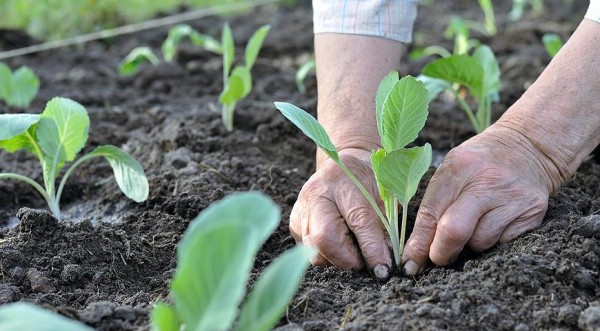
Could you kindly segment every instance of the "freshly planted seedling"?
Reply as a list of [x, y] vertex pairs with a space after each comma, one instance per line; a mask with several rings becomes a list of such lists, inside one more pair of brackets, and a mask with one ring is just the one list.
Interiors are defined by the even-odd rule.
[[[221, 42], [207, 35], [201, 34], [187, 25], [179, 25], [171, 29], [167, 38], [161, 47], [164, 59], [169, 63], [173, 60], [178, 46], [184, 38], [188, 37], [193, 44], [223, 56], [223, 90], [219, 96], [219, 102], [222, 107], [222, 120], [225, 127], [228, 131], [233, 131], [233, 118], [237, 102], [247, 96], [252, 91], [252, 81], [251, 70], [257, 58], [263, 43], [270, 29], [269, 25], [262, 26], [252, 35], [245, 49], [244, 65], [233, 66], [235, 55], [235, 47], [231, 28], [226, 23], [222, 31]], [[148, 47], [141, 47], [133, 50], [120, 64], [119, 73], [124, 76], [135, 74], [144, 62], [159, 63], [158, 59]]]
[[[499, 65], [492, 50], [487, 46], [483, 45], [476, 48], [472, 55], [454, 55], [436, 60], [425, 66], [419, 79], [425, 83], [430, 93], [428, 98], [433, 99], [442, 91], [450, 91], [472, 124], [477, 133], [482, 133], [491, 123], [491, 103], [498, 100], [498, 94], [501, 86]], [[477, 111], [473, 112], [463, 88], [467, 89], [471, 97], [477, 104]]]
[[[325, 130], [316, 119], [301, 109], [289, 103], [276, 102], [275, 104], [282, 114], [298, 127], [311, 139], [336, 163], [358, 188], [369, 202], [383, 224], [391, 239], [395, 262], [399, 267], [405, 239], [408, 203], [415, 194], [421, 179], [431, 164], [432, 152], [430, 144], [409, 148], [405, 147], [415, 140], [425, 123], [428, 113], [428, 92], [423, 83], [410, 76], [403, 77], [400, 81], [397, 72], [392, 72], [380, 82], [376, 97], [376, 117], [382, 148], [372, 151], [371, 161], [381, 199], [384, 203], [385, 215], [380, 209], [375, 199], [350, 170], [346, 167]], [[402, 223], [398, 234], [398, 202], [402, 205]]]
[[252, 289], [240, 307], [246, 291], [246, 285], [258, 250], [276, 228], [280, 220], [280, 210], [269, 198], [258, 192], [234, 194], [207, 208], [191, 223], [183, 236], [177, 251], [178, 264], [171, 286], [174, 305], [158, 303], [150, 313], [154, 331], [205, 330], [269, 331], [276, 325], [296, 291], [314, 253], [311, 248], [298, 246], [286, 252], [270, 264], [256, 281]]
[[308, 74], [312, 71], [316, 70], [316, 63], [314, 59], [307, 62], [300, 67], [297, 71], [295, 76], [295, 80], [296, 86], [299, 92], [304, 94], [306, 91], [306, 89], [304, 85], [304, 81]]
[[233, 131], [233, 117], [237, 102], [247, 96], [252, 91], [252, 78], [250, 72], [257, 58], [265, 38], [270, 30], [270, 26], [266, 25], [259, 28], [251, 37], [245, 49], [245, 64], [233, 67], [235, 51], [232, 33], [228, 24], [226, 24], [222, 33], [223, 61], [223, 90], [219, 96], [219, 101], [222, 106], [222, 120], [225, 127], [228, 131]]
[[[87, 112], [83, 106], [76, 102], [69, 99], [56, 97], [48, 102], [42, 114], [0, 114], [0, 148], [4, 149], [10, 153], [20, 150], [24, 150], [33, 153], [38, 159], [42, 167], [44, 184], [43, 186], [28, 177], [14, 173], [0, 173], [0, 179], [13, 179], [22, 181], [30, 185], [42, 195], [51, 211], [58, 220], [61, 216], [59, 203], [66, 181], [76, 168], [84, 162], [97, 157], [104, 157], [112, 167], [116, 181], [119, 187], [126, 196], [137, 202], [142, 202], [148, 198], [148, 183], [143, 169], [139, 162], [124, 151], [114, 146], [108, 145], [98, 147], [89, 153], [75, 160], [77, 155], [87, 142], [90, 123]], [[75, 161], [64, 174], [57, 188], [56, 181], [65, 164]]]
[[562, 47], [564, 43], [562, 39], [559, 35], [552, 33], [547, 33], [543, 35], [542, 39], [545, 49], [549, 56], [553, 58], [559, 51]]
[[436, 55], [444, 58], [453, 55], [467, 54], [472, 49], [477, 47], [481, 44], [479, 40], [470, 37], [472, 31], [477, 31], [485, 35], [487, 32], [484, 25], [480, 22], [467, 20], [457, 16], [452, 16], [448, 25], [448, 26], [444, 32], [444, 37], [449, 40], [454, 39], [454, 44], [452, 52], [448, 51], [444, 47], [436, 45], [429, 46], [422, 48], [417, 48], [411, 51], [409, 55], [412, 59], [419, 59], [428, 56]]
[[0, 62], [0, 100], [4, 100], [9, 106], [24, 108], [28, 107], [31, 102], [38, 93], [40, 84], [39, 79], [31, 69], [25, 66], [23, 66], [13, 72], [11, 70], [6, 64]]
[[[157, 303], [151, 313], [151, 323], [153, 331], [177, 331], [184, 330], [205, 331], [224, 330], [247, 331], [269, 331], [276, 325], [299, 286], [310, 259], [316, 254], [310, 247], [298, 246], [287, 251], [269, 265], [258, 279], [240, 307], [245, 295], [249, 277], [258, 250], [277, 227], [280, 220], [280, 210], [266, 195], [256, 192], [233, 194], [207, 208], [190, 223], [178, 247], [178, 264], [171, 286], [173, 305]], [[15, 303], [0, 307], [0, 331], [90, 331], [87, 326], [29, 304]]]

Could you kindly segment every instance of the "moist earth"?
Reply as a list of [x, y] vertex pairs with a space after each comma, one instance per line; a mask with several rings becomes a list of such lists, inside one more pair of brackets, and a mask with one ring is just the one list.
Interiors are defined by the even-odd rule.
[[[253, 93], [238, 105], [233, 133], [224, 131], [218, 111], [218, 97], [222, 84], [220, 58], [184, 43], [175, 62], [149, 66], [133, 77], [123, 78], [115, 74], [118, 63], [134, 47], [148, 45], [158, 52], [168, 30], [161, 28], [74, 47], [9, 59], [11, 67], [27, 64], [41, 77], [41, 90], [28, 112], [40, 113], [51, 96], [70, 97], [87, 107], [92, 121], [87, 151], [101, 144], [119, 145], [140, 160], [147, 172], [151, 188], [149, 200], [139, 205], [124, 198], [112, 179], [110, 167], [104, 162], [87, 163], [69, 180], [62, 201], [64, 220], [59, 222], [47, 212], [42, 200], [32, 188], [15, 181], [0, 181], [0, 305], [24, 299], [83, 322], [99, 330], [148, 330], [148, 312], [154, 302], [168, 300], [168, 286], [176, 265], [176, 245], [190, 221], [207, 206], [232, 192], [252, 190], [268, 193], [283, 210], [282, 223], [258, 254], [251, 280], [278, 255], [295, 244], [288, 232], [288, 216], [301, 187], [313, 171], [315, 146], [273, 108], [272, 101], [288, 101], [314, 112], [316, 104], [316, 83], [314, 74], [306, 78], [307, 94], [298, 93], [293, 82], [296, 69], [312, 57], [311, 3], [301, 2], [292, 6], [267, 6], [233, 17], [210, 17], [190, 22], [197, 30], [216, 35], [226, 20], [231, 23], [237, 45], [243, 45], [257, 27], [268, 22], [273, 27], [253, 71], [255, 79]], [[311, 267], [279, 326], [279, 330], [520, 330], [569, 329], [600, 330], [600, 163], [589, 157], [563, 189], [550, 199], [544, 225], [508, 243], [500, 244], [481, 254], [465, 251], [452, 267], [428, 267], [423, 274], [413, 278], [396, 273], [387, 281], [377, 281], [367, 272]], [[496, 6], [499, 35], [492, 37], [477, 36], [494, 49], [501, 65], [503, 87], [500, 102], [494, 105], [494, 118], [499, 117], [537, 77], [550, 60], [541, 43], [541, 35], [552, 31], [567, 39], [583, 16], [588, 2], [546, 1], [546, 11], [538, 18], [529, 13], [516, 23], [505, 20], [510, 1]], [[433, 101], [428, 122], [417, 143], [429, 142], [442, 154], [474, 134], [463, 113], [451, 101]], [[474, 19], [482, 17], [475, 1], [436, 1], [432, 7], [420, 7], [412, 48], [438, 44], [450, 49], [453, 44], [441, 36], [451, 13]], [[0, 153], [0, 171], [16, 172], [41, 180], [41, 171], [35, 159], [25, 153]], [[22, 34], [3, 31], [5, 49], [24, 46], [32, 40]], [[428, 60], [411, 60], [405, 55], [399, 73], [417, 75]], [[430, 169], [408, 211], [413, 220], [425, 186], [434, 170]], [[20, 112], [1, 104], [0, 112]]]

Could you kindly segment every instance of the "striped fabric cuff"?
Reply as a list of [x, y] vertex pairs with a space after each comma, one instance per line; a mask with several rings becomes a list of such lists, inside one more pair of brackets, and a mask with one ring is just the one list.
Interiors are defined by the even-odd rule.
[[596, 21], [596, 22], [600, 22], [600, 0], [590, 0], [590, 5], [587, 12], [585, 16], [585, 18]]
[[314, 33], [339, 33], [365, 35], [381, 37], [407, 43], [412, 40], [413, 25], [417, 12], [417, 7], [419, 0], [312, 0], [313, 10]]

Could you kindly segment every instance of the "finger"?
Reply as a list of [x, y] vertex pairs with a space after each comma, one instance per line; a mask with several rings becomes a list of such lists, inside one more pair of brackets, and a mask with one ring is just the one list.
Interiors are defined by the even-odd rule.
[[548, 206], [547, 198], [541, 197], [532, 202], [530, 209], [508, 225], [499, 237], [499, 241], [503, 243], [510, 241], [522, 234], [538, 227], [541, 225]]
[[344, 270], [357, 269], [361, 269], [365, 266], [357, 246], [354, 241], [353, 236], [333, 201], [321, 197], [311, 202], [311, 208], [308, 212], [306, 227], [302, 233], [302, 240], [306, 245], [316, 247], [322, 256], [332, 264]]
[[437, 265], [447, 265], [455, 261], [457, 257], [472, 236], [476, 226], [481, 217], [489, 210], [487, 203], [478, 197], [468, 192], [464, 192], [449, 206], [440, 219], [435, 234], [430, 250], [429, 255], [432, 262]]
[[440, 219], [448, 207], [458, 195], [459, 191], [449, 176], [443, 175], [446, 173], [441, 166], [429, 183], [416, 216], [415, 224], [412, 232], [407, 242], [402, 256], [403, 270], [405, 274], [413, 276], [424, 269], [426, 264], [429, 259], [430, 246], [434, 239], [435, 233]]
[[504, 230], [515, 217], [514, 213], [505, 206], [500, 206], [500, 207], [493, 209], [481, 217], [473, 232], [473, 234], [469, 240], [467, 245], [476, 252], [481, 252], [490, 248], [496, 244]]

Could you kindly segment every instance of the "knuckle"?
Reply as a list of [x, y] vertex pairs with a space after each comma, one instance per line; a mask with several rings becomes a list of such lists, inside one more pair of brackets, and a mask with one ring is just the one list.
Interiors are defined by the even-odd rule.
[[376, 221], [374, 213], [369, 208], [361, 207], [354, 207], [349, 210], [345, 216], [347, 224], [349, 225], [354, 232], [360, 232], [372, 227], [374, 222]]
[[456, 222], [452, 222], [443, 222], [438, 224], [437, 230], [439, 234], [441, 239], [445, 242], [449, 244], [458, 245], [464, 245], [468, 239], [468, 235], [465, 230], [461, 225]]
[[428, 230], [435, 230], [438, 224], [439, 216], [434, 209], [427, 206], [422, 205], [419, 209], [417, 214], [415, 227], [417, 227]]

